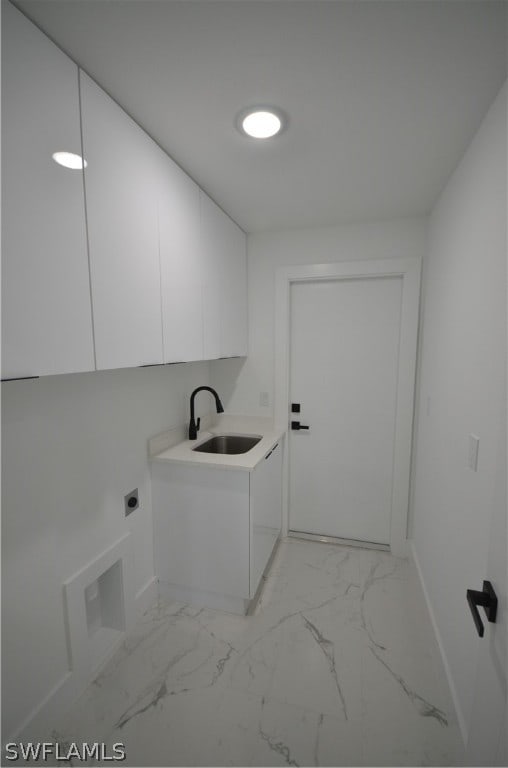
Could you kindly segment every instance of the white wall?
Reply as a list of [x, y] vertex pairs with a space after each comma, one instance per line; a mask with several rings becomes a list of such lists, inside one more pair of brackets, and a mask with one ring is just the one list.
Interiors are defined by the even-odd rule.
[[[2, 491], [2, 640], [3, 736], [8, 738], [64, 678], [68, 667], [63, 605], [63, 582], [118, 540], [128, 530], [133, 538], [135, 591], [140, 593], [153, 578], [153, 539], [147, 439], [157, 433], [187, 422], [189, 396], [194, 387], [209, 383], [209, 363], [191, 364], [46, 377], [33, 381], [8, 382], [2, 385], [2, 450], [3, 468]], [[124, 495], [139, 487], [140, 509], [124, 518]], [[209, 407], [207, 401], [198, 406]]]
[[[274, 378], [274, 323], [275, 275], [278, 267], [289, 265], [404, 257], [423, 257], [425, 246], [425, 219], [402, 219], [400, 220], [346, 225], [330, 228], [256, 234], [248, 235], [249, 342], [249, 355], [246, 361], [240, 360], [215, 361], [211, 365], [211, 378], [221, 397], [228, 412], [232, 413], [267, 416], [273, 416]], [[269, 406], [260, 406], [261, 392], [268, 392]]]
[[[431, 213], [423, 275], [423, 315], [418, 426], [414, 496], [414, 537], [415, 549], [453, 683], [463, 732], [467, 731], [470, 719], [479, 640], [465, 598], [467, 588], [481, 589], [486, 567], [489, 527], [496, 484], [501, 429], [506, 433], [504, 410], [506, 363], [506, 143], [506, 85], [486, 116], [476, 136]], [[467, 467], [469, 433], [480, 437], [478, 472]]]

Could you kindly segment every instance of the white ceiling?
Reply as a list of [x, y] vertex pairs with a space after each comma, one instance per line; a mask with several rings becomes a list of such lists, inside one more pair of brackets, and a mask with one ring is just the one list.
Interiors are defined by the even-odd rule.
[[[507, 6], [506, 1], [418, 0], [345, 0], [322, 2], [317, 0], [16, 0], [18, 5], [111, 94], [247, 232], [331, 225], [347, 221], [419, 215], [428, 212], [506, 78]], [[236, 114], [250, 104], [274, 104], [289, 114], [288, 130], [275, 139], [257, 143], [240, 135], [234, 125]]]

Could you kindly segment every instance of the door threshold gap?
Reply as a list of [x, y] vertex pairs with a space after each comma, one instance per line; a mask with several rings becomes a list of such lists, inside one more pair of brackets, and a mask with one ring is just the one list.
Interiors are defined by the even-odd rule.
[[385, 544], [370, 542], [365, 542], [357, 540], [320, 535], [296, 531], [288, 531], [288, 537], [292, 538], [315, 541], [323, 543], [337, 545], [385, 551], [390, 552], [390, 546]]

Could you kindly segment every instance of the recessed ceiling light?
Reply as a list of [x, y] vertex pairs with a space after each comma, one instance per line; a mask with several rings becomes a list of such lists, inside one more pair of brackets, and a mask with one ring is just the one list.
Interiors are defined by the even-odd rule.
[[67, 168], [75, 170], [80, 170], [84, 167], [87, 168], [87, 161], [85, 160], [79, 155], [68, 152], [62, 151], [53, 153], [52, 157], [55, 162], [60, 165]]
[[238, 120], [238, 124], [242, 132], [250, 137], [258, 139], [264, 139], [272, 137], [280, 133], [284, 126], [284, 119], [282, 113], [277, 109], [256, 107], [245, 110], [241, 113]]

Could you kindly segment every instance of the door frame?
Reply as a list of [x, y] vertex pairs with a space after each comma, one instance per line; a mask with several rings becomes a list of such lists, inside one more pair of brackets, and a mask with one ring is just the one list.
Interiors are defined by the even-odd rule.
[[[291, 324], [290, 309], [290, 292], [292, 283], [306, 281], [398, 277], [402, 278], [402, 291], [399, 346], [399, 362], [397, 380], [397, 394], [390, 535], [390, 549], [395, 556], [404, 557], [408, 555], [407, 535], [412, 442], [418, 334], [421, 258], [394, 258], [289, 266], [282, 267], [276, 270], [275, 301], [275, 364], [274, 419], [277, 426], [285, 430], [289, 427], [290, 343]], [[284, 452], [283, 487], [282, 536], [288, 536], [289, 516], [289, 449]]]

